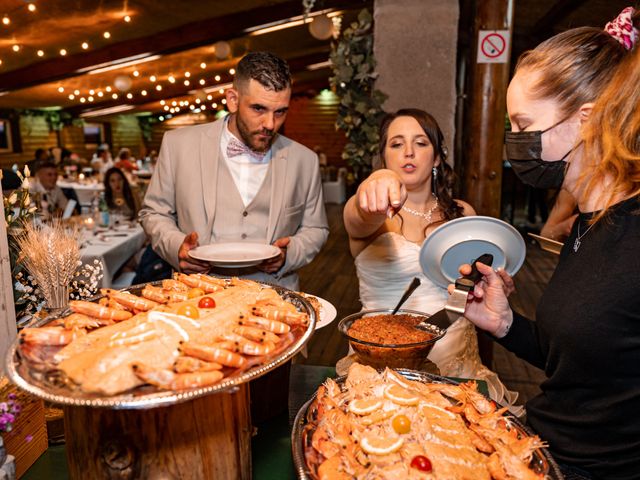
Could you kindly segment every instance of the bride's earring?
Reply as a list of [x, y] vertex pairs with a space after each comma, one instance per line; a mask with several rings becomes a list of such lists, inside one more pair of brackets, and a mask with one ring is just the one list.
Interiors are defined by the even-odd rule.
[[434, 166], [432, 169], [432, 194], [436, 199], [437, 200], [438, 199], [437, 190], [437, 185], [438, 169]]

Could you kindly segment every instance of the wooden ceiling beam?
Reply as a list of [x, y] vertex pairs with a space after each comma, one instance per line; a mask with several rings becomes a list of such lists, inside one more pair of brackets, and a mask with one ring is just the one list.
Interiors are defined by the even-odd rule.
[[550, 37], [554, 31], [554, 27], [579, 6], [584, 3], [584, 0], [558, 0], [535, 24], [532, 28], [529, 36], [534, 37], [533, 41], [534, 45], [538, 43], [538, 39]]
[[[303, 13], [301, 4], [299, 0], [285, 2], [190, 23], [173, 29], [161, 32], [142, 38], [131, 39], [101, 48], [94, 51], [41, 61], [19, 69], [0, 74], [0, 92], [15, 90], [81, 75], [80, 70], [121, 59], [126, 59], [137, 55], [150, 54], [166, 55], [195, 48], [222, 40], [228, 40], [244, 36], [247, 29], [292, 17]], [[373, 0], [323, 0], [322, 9], [347, 9], [362, 8], [371, 4]]]
[[[200, 90], [211, 87], [212, 85], [205, 86], [189, 87], [178, 83], [171, 85], [165, 85], [162, 91], [149, 90], [147, 95], [143, 97], [137, 96], [132, 99], [121, 98], [114, 100], [110, 99], [97, 103], [85, 104], [63, 109], [67, 112], [74, 116], [78, 116], [80, 113], [112, 107], [124, 104], [132, 105], [139, 107], [146, 105], [151, 105], [163, 99], [168, 101], [180, 97], [187, 96], [189, 91]], [[305, 71], [307, 66], [315, 63], [319, 63], [329, 59], [329, 48], [324, 50], [301, 56], [287, 59], [293, 77], [298, 72]], [[298, 86], [294, 81], [294, 91], [297, 91]]]

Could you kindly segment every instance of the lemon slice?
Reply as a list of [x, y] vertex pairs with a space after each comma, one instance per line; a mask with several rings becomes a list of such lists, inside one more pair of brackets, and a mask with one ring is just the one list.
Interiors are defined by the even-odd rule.
[[408, 390], [396, 384], [394, 384], [386, 387], [384, 391], [384, 396], [393, 402], [400, 405], [405, 405], [409, 406], [418, 404], [420, 398]]
[[366, 415], [370, 413], [381, 408], [383, 404], [382, 400], [377, 398], [369, 398], [365, 399], [355, 399], [349, 403], [349, 410], [353, 413], [359, 415]]
[[403, 444], [403, 438], [401, 437], [396, 438], [390, 437], [363, 437], [361, 441], [361, 447], [366, 453], [380, 455], [390, 454], [398, 450]]

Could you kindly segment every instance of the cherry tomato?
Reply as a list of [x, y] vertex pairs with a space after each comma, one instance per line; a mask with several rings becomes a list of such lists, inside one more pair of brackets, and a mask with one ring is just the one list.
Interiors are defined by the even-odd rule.
[[395, 431], [399, 434], [405, 434], [410, 432], [411, 428], [411, 423], [408, 417], [404, 415], [396, 415], [392, 420], [392, 426]]
[[411, 467], [421, 471], [428, 472], [432, 470], [432, 465], [430, 461], [427, 457], [420, 455], [413, 457], [410, 465]]
[[198, 307], [201, 308], [206, 309], [215, 308], [216, 306], [215, 300], [210, 297], [206, 296], [202, 298], [201, 298], [198, 303]]
[[198, 319], [199, 317], [199, 312], [197, 308], [197, 307], [187, 304], [188, 305], [183, 305], [179, 307], [176, 313], [179, 315], [181, 315], [194, 319]]
[[203, 296], [205, 294], [204, 290], [203, 290], [199, 288], [192, 288], [187, 292], [188, 298], [195, 298]]

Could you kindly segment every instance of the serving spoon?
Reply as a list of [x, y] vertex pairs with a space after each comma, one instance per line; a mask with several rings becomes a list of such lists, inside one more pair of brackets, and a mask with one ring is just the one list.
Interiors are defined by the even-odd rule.
[[421, 283], [418, 277], [414, 277], [412, 281], [405, 291], [403, 295], [391, 314], [394, 315], [406, 301], [417, 288]]

